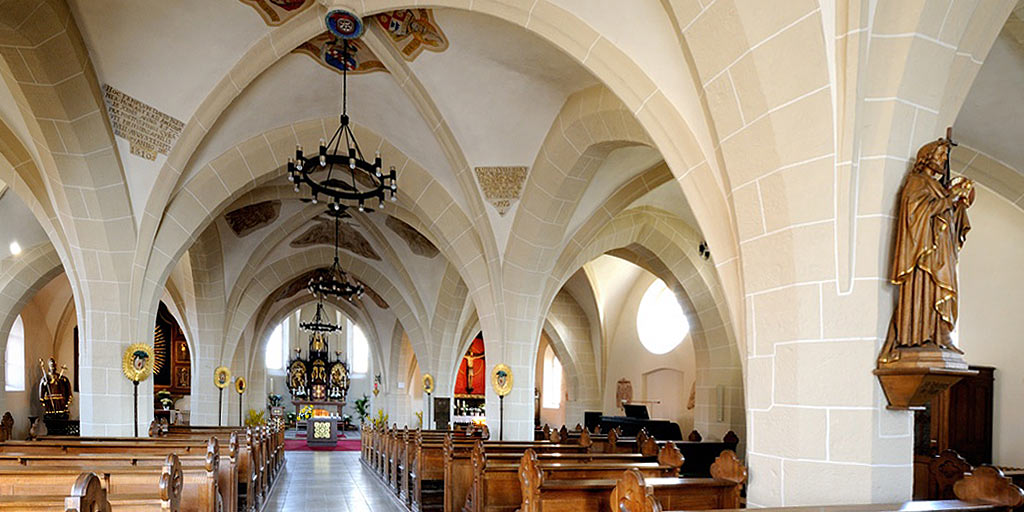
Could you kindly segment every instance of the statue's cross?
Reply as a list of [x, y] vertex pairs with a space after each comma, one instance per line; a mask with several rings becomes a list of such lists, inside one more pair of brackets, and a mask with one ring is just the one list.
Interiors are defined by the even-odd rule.
[[946, 130], [947, 152], [947, 158], [945, 164], [945, 170], [942, 183], [947, 188], [951, 186], [951, 169], [950, 164], [951, 152], [951, 148], [958, 145], [952, 138], [952, 128], [950, 125]]

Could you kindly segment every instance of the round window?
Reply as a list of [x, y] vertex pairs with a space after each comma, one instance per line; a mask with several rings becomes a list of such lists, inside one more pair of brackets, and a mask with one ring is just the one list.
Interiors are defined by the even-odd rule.
[[649, 287], [641, 300], [637, 316], [637, 330], [639, 338], [644, 347], [650, 352], [658, 355], [667, 353], [677, 347], [687, 335], [689, 330], [689, 323], [675, 295], [661, 279], [657, 279]]

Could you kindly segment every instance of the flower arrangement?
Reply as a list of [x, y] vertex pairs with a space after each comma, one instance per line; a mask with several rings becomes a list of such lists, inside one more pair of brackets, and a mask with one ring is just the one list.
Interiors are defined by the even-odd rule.
[[262, 426], [266, 424], [265, 411], [257, 411], [254, 409], [249, 409], [248, 416], [245, 421], [245, 425], [251, 427], [258, 426]]
[[383, 409], [378, 409], [377, 417], [372, 420], [375, 427], [380, 428], [385, 427], [388, 423], [389, 415], [384, 413]]
[[310, 419], [312, 417], [314, 409], [312, 405], [307, 405], [300, 408], [298, 416], [298, 420], [303, 421]]
[[414, 413], [418, 421], [418, 427], [416, 428], [422, 428], [423, 424], [423, 411], [418, 411]]

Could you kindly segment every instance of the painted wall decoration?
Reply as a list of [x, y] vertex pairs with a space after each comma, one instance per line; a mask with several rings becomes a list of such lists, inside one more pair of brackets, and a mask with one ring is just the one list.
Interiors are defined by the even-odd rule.
[[[301, 248], [316, 245], [324, 245], [333, 246], [335, 236], [334, 221], [320, 218], [304, 232], [289, 244], [294, 248]], [[340, 247], [348, 251], [365, 258], [379, 261], [381, 258], [361, 232], [343, 221], [340, 225]]]
[[109, 85], [104, 85], [104, 98], [114, 134], [127, 140], [130, 144], [130, 154], [150, 160], [156, 160], [158, 154], [167, 155], [183, 129], [184, 123], [139, 100], [132, 97]]
[[276, 220], [280, 212], [281, 200], [269, 200], [247, 205], [228, 212], [224, 214], [225, 221], [235, 234], [239, 237], [243, 237], [266, 225]]
[[397, 218], [389, 215], [385, 221], [385, 225], [408, 244], [410, 251], [414, 254], [430, 258], [436, 257], [440, 252], [433, 243], [412, 226]]
[[280, 25], [306, 9], [315, 3], [315, 0], [239, 0], [244, 4], [249, 5], [259, 13], [267, 25], [274, 26]]
[[[339, 73], [343, 71], [342, 41], [326, 31], [299, 46], [292, 52], [308, 55], [323, 66]], [[360, 39], [349, 40], [348, 73], [357, 75], [378, 71], [387, 72], [383, 64], [379, 59]]]
[[616, 406], [621, 409], [623, 409], [622, 403], [626, 402], [627, 403], [633, 401], [633, 387], [631, 381], [626, 378], [622, 378], [617, 382], [616, 395]]
[[456, 378], [454, 394], [457, 398], [468, 397], [482, 397], [485, 393], [485, 388], [487, 379], [484, 340], [481, 332], [475, 338], [466, 352], [460, 364]]
[[436, 52], [441, 52], [448, 48], [448, 41], [445, 35], [435, 21], [431, 9], [402, 9], [374, 15], [374, 19], [389, 36], [391, 41], [407, 61], [412, 61], [425, 50]]
[[497, 210], [500, 215], [504, 216], [521, 195], [523, 185], [527, 176], [527, 167], [521, 166], [500, 166], [498, 167], [476, 167], [475, 172], [479, 186], [488, 202]]

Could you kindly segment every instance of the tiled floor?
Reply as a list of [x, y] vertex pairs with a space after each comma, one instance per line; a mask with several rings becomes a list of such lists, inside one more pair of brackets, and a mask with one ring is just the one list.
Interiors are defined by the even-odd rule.
[[369, 512], [396, 512], [405, 510], [390, 495], [390, 491], [368, 470], [359, 462], [360, 452], [286, 452], [286, 469], [280, 476], [265, 512], [303, 512], [322, 511]]

